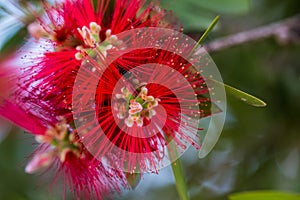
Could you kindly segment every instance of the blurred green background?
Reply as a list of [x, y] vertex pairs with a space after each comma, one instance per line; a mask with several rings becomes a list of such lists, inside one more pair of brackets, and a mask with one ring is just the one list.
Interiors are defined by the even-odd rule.
[[[267, 107], [263, 108], [252, 107], [228, 95], [228, 114], [225, 126], [221, 136], [214, 150], [206, 158], [198, 159], [196, 150], [189, 149], [181, 158], [189, 190], [189, 194], [192, 200], [226, 200], [231, 193], [255, 190], [276, 190], [300, 193], [300, 56], [300, 25], [294, 29], [295, 39], [282, 41], [275, 37], [269, 37], [213, 52], [211, 54], [223, 77], [224, 82], [257, 96], [267, 102]], [[186, 28], [185, 32], [198, 39], [215, 15], [220, 15], [221, 19], [218, 25], [204, 42], [208, 44], [219, 38], [279, 21], [297, 14], [300, 10], [300, 1], [296, 0], [281, 1], [277, 0], [211, 0], [173, 0], [162, 2], [165, 7], [173, 10]], [[31, 136], [13, 127], [11, 132], [0, 144], [0, 199], [16, 200], [20, 199], [61, 199], [60, 195], [55, 196], [47, 190], [47, 183], [39, 181], [39, 176], [24, 174], [25, 160], [33, 148], [34, 141]], [[159, 199], [170, 200], [179, 199], [176, 190], [171, 170], [166, 167], [159, 175], [151, 174], [145, 176], [135, 190], [127, 192], [122, 196], [114, 197], [120, 200], [146, 200]]]

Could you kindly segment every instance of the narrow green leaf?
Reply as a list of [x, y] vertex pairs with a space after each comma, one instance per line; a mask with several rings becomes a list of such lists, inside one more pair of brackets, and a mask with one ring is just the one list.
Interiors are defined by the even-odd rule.
[[191, 53], [196, 52], [194, 51], [198, 49], [198, 48], [205, 39], [215, 26], [219, 20], [220, 18], [220, 16], [216, 16], [210, 24], [206, 30], [200, 38], [199, 40], [192, 50]]
[[196, 49], [205, 39], [215, 26], [219, 20], [220, 18], [220, 16], [216, 16], [211, 23], [204, 33], [201, 37], [197, 43], [197, 44], [194, 49]]
[[300, 196], [299, 194], [289, 193], [277, 191], [255, 191], [251, 192], [246, 192], [233, 194], [229, 196], [229, 200], [300, 200]]
[[214, 84], [222, 86], [224, 86], [227, 93], [250, 105], [256, 107], [265, 107], [267, 104], [262, 100], [252, 95], [242, 91], [233, 87], [223, 83], [215, 80], [213, 79], [208, 79], [205, 81], [210, 81]]
[[225, 84], [224, 83], [225, 89], [227, 93], [232, 95], [244, 102], [250, 105], [257, 107], [265, 107], [267, 104], [265, 102], [258, 98], [254, 96], [244, 92], [240, 90]]

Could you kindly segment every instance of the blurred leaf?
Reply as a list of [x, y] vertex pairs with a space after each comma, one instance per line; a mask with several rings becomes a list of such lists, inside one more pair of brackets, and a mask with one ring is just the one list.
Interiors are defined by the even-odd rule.
[[228, 85], [224, 84], [226, 92], [234, 96], [244, 102], [250, 105], [257, 107], [265, 107], [267, 104], [263, 101], [256, 97], [246, 93], [238, 89], [232, 87]]
[[126, 177], [127, 181], [133, 190], [134, 189], [135, 189], [139, 183], [141, 179], [141, 174], [139, 173], [126, 173]]
[[20, 29], [6, 41], [3, 45], [0, 50], [0, 58], [5, 56], [11, 53], [17, 49], [23, 44], [24, 40], [27, 35], [27, 28], [25, 27], [23, 27]]
[[215, 0], [211, 1], [203, 0], [176, 0], [170, 1], [162, 0], [162, 4], [166, 9], [171, 10], [177, 15], [179, 19], [184, 25], [185, 30], [192, 31], [197, 31], [206, 28], [211, 22], [215, 15], [224, 14], [242, 14], [248, 12], [250, 9], [250, 0]]
[[250, 0], [215, 0], [211, 1], [199, 0], [188, 0], [194, 3], [198, 6], [214, 12], [218, 12], [224, 14], [242, 14], [248, 12], [250, 9]]
[[253, 192], [248, 192], [233, 194], [229, 196], [229, 200], [298, 200], [300, 199], [300, 195], [298, 194], [288, 193], [276, 191], [255, 191]]

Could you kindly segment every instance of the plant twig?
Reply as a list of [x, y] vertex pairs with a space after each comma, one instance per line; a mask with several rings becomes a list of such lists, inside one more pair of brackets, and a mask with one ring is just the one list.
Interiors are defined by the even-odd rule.
[[273, 23], [263, 26], [250, 30], [227, 36], [216, 40], [204, 45], [205, 49], [209, 52], [213, 52], [218, 51], [251, 41], [256, 41], [261, 39], [268, 38], [274, 36], [281, 42], [285, 43], [291, 41], [300, 41], [300, 37], [299, 33], [300, 27], [300, 16], [299, 14], [289, 18], [285, 19], [281, 21]]

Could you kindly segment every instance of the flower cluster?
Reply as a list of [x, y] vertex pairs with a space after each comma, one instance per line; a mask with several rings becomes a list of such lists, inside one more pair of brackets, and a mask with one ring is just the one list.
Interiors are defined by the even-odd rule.
[[[158, 27], [179, 30], [173, 21], [168, 22], [170, 14], [155, 4], [149, 4], [144, 0], [65, 0], [52, 6], [44, 2], [45, 13], [34, 22], [28, 26], [28, 31], [39, 46], [44, 47], [44, 51], [36, 55], [32, 53], [28, 66], [23, 66], [24, 70], [18, 78], [19, 82], [17, 87], [11, 96], [6, 98], [0, 108], [0, 115], [8, 119], [33, 134], [39, 145], [25, 169], [26, 173], [36, 173], [44, 170], [55, 169], [56, 173], [62, 174], [64, 182], [77, 197], [101, 199], [103, 195], [129, 187], [128, 182], [128, 173], [145, 172], [150, 168], [157, 172], [160, 166], [156, 163], [166, 158], [165, 148], [171, 138], [176, 144], [185, 149], [185, 144], [181, 139], [183, 138], [196, 147], [200, 147], [197, 141], [198, 125], [189, 124], [190, 119], [209, 115], [202, 107], [209, 105], [210, 99], [206, 95], [209, 91], [203, 79], [195, 72], [188, 70], [192, 66], [185, 59], [170, 52], [157, 49], [146, 49], [127, 52], [105, 68], [102, 62], [115, 52], [122, 51], [124, 47], [122, 39], [118, 38], [118, 34], [128, 30], [147, 27]], [[185, 85], [179, 82], [174, 73], [162, 74], [159, 69], [150, 67], [144, 70], [132, 72], [136, 67], [148, 63], [154, 63], [167, 65], [185, 78], [195, 88], [187, 93], [194, 98], [184, 100], [194, 105], [182, 104], [176, 93], [183, 95], [187, 91]], [[96, 74], [102, 74], [102, 78], [98, 82], [95, 95], [90, 97], [88, 81], [83, 80], [80, 88], [74, 88], [77, 78], [81, 78], [79, 71], [82, 66], [87, 66], [89, 75], [88, 80], [97, 78]], [[82, 118], [76, 118], [72, 106], [82, 104], [89, 105], [87, 110], [81, 109]], [[174, 90], [154, 82], [154, 78], [174, 85]], [[120, 80], [129, 72], [130, 76], [124, 85], [115, 91]], [[90, 128], [91, 121], [96, 118], [99, 128]], [[75, 90], [84, 88], [84, 92], [74, 99]], [[96, 146], [96, 155], [89, 151], [90, 146]], [[123, 150], [116, 154], [111, 153], [114, 147]], [[89, 115], [89, 111], [95, 111], [96, 115]], [[79, 127], [77, 121], [83, 122]]]

